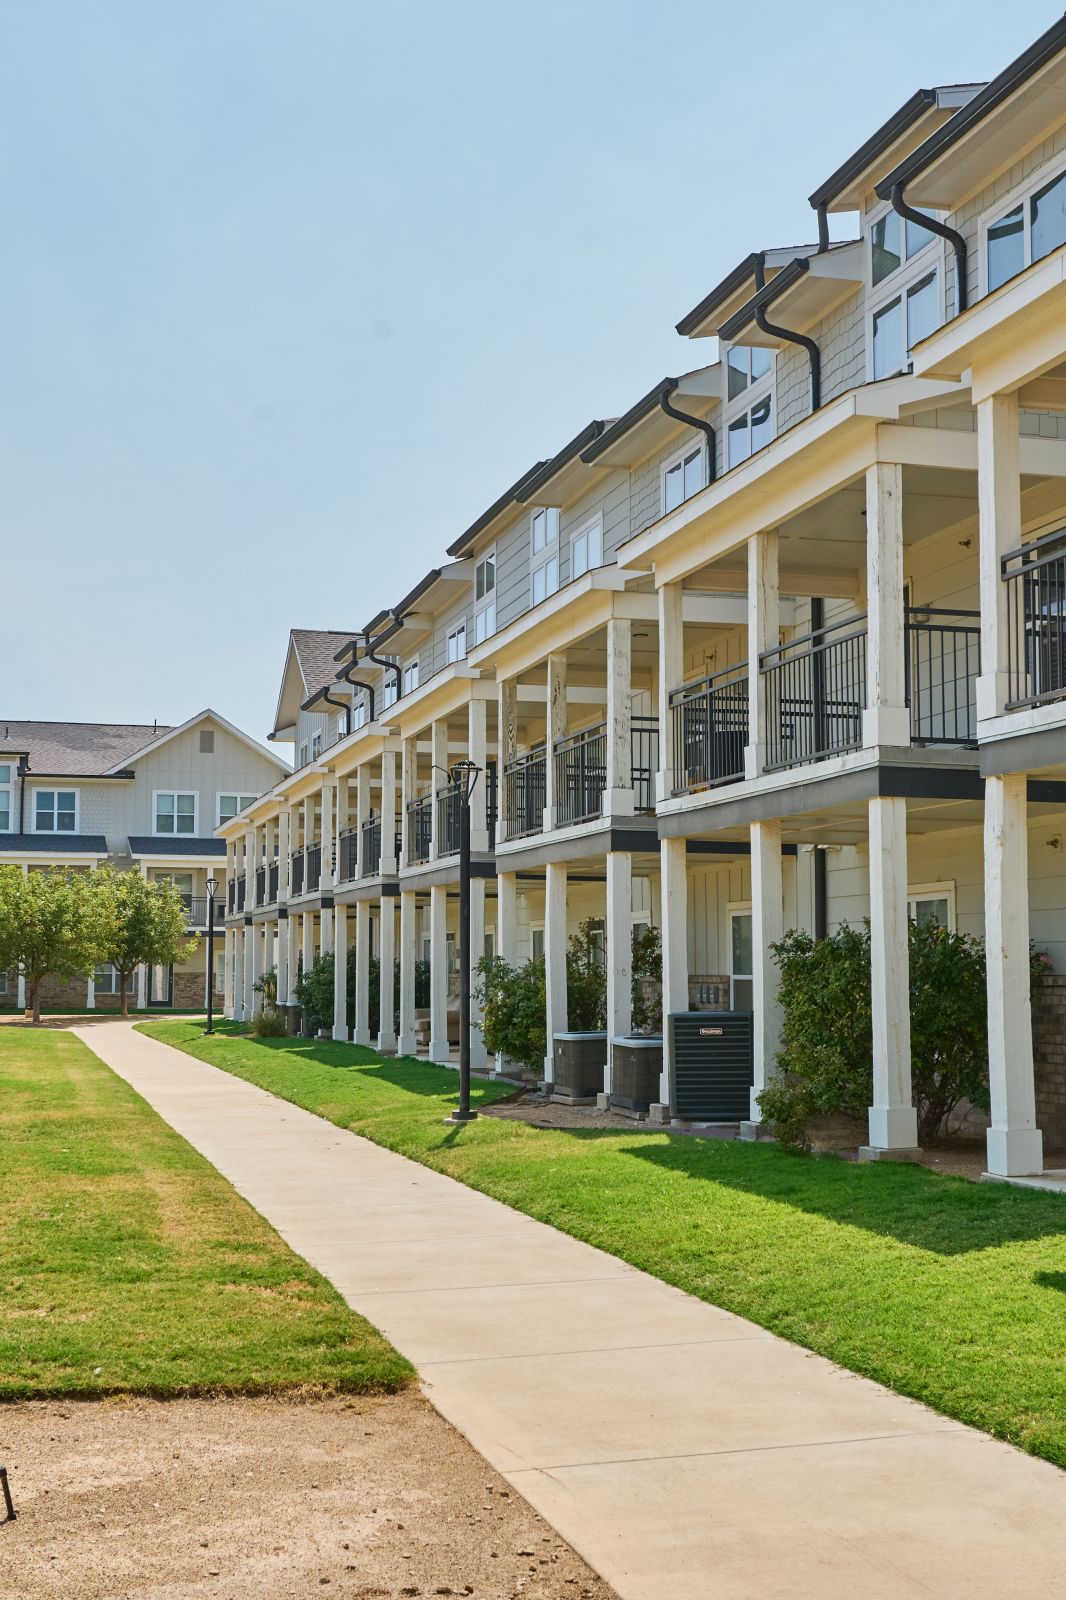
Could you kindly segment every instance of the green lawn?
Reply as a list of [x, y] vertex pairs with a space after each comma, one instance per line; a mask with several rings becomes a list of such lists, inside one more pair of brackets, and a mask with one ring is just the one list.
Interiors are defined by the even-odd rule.
[[[902, 1164], [859, 1165], [787, 1154], [771, 1146], [704, 1140], [656, 1132], [548, 1131], [488, 1118], [456, 1131], [441, 1125], [455, 1098], [456, 1073], [410, 1060], [385, 1060], [360, 1047], [292, 1039], [255, 1041], [232, 1031], [207, 1041], [195, 1024], [152, 1022], [142, 1030], [494, 1196], [669, 1281], [952, 1415], [1066, 1467], [1066, 1198], [994, 1184], [978, 1184]], [[498, 1086], [474, 1084], [475, 1106], [509, 1091]]]
[[122, 1392], [167, 1396], [222, 1392], [252, 1393], [315, 1387], [371, 1392], [397, 1389], [410, 1379], [409, 1365], [310, 1266], [293, 1253], [231, 1186], [80, 1041], [66, 1032], [5, 1028], [0, 1030], [0, 1400], [58, 1395], [94, 1397]]

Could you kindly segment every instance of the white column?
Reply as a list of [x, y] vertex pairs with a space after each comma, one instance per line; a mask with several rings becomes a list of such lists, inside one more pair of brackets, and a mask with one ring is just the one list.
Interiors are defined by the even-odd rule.
[[666, 1110], [674, 1104], [673, 1077], [673, 1048], [671, 1014], [689, 1011], [689, 976], [687, 923], [688, 919], [688, 891], [686, 845], [685, 839], [665, 838], [660, 841], [660, 918], [662, 934], [662, 989], [664, 1056], [660, 1085], [660, 1104]]
[[242, 941], [243, 949], [243, 983], [242, 1006], [244, 1019], [249, 1020], [254, 1014], [256, 1007], [256, 998], [253, 987], [256, 976], [255, 961], [255, 928], [246, 924], [243, 931]]
[[473, 791], [470, 804], [470, 839], [471, 851], [484, 853], [490, 846], [487, 834], [487, 702], [482, 699], [471, 699], [468, 705], [468, 756], [481, 770]]
[[[233, 979], [234, 991], [233, 1018], [238, 1022], [246, 1019], [244, 1000], [244, 953], [243, 928], [236, 928], [233, 935], [234, 943], [233, 953], [234, 969]], [[140, 981], [144, 968], [143, 963], [138, 969], [138, 992], [140, 992]]]
[[278, 906], [287, 904], [289, 892], [290, 852], [290, 806], [283, 804], [280, 811], [278, 822]]
[[335, 966], [334, 971], [334, 1002], [333, 1039], [346, 1042], [349, 1038], [347, 1014], [347, 973], [348, 925], [347, 906], [335, 905], [333, 913]]
[[380, 928], [379, 949], [379, 1010], [377, 1048], [382, 1054], [394, 1054], [396, 1050], [395, 1014], [394, 1010], [395, 982], [395, 896], [382, 896], [380, 901], [379, 924]]
[[[517, 964], [518, 909], [517, 904], [517, 873], [500, 871], [497, 876], [496, 939], [496, 954], [514, 968]], [[509, 1075], [510, 1063], [504, 1053], [497, 1053], [495, 1060], [495, 1072], [501, 1075]]]
[[370, 926], [369, 913], [369, 902], [363, 900], [355, 904], [355, 1008], [353, 1041], [367, 1047], [370, 1043], [369, 991]]
[[235, 1016], [233, 966], [235, 942], [234, 931], [228, 927], [224, 931], [224, 981], [223, 1014], [228, 1019], [233, 1020]]
[[750, 824], [752, 923], [754, 1069], [749, 1121], [741, 1125], [741, 1138], [757, 1138], [762, 1118], [758, 1097], [777, 1074], [776, 1056], [780, 1046], [779, 972], [768, 947], [781, 939], [784, 930], [781, 826], [777, 820]]
[[395, 842], [397, 815], [397, 756], [395, 752], [386, 750], [382, 755], [381, 820], [381, 876], [395, 878], [398, 867]]
[[291, 984], [290, 965], [292, 949], [291, 938], [292, 920], [287, 914], [283, 915], [284, 907], [279, 906], [277, 965], [277, 990], [278, 1006], [290, 1005], [290, 990]]
[[445, 885], [433, 885], [430, 890], [430, 1032], [429, 1058], [432, 1061], [445, 1064], [450, 1060], [447, 1011], [448, 977], [447, 968], [447, 890]]
[[780, 642], [779, 543], [776, 530], [767, 530], [751, 536], [747, 544], [748, 564], [747, 628], [749, 732], [745, 756], [745, 776], [749, 779], [757, 777], [765, 768], [768, 746], [767, 705], [760, 668], [760, 657], [764, 651], [775, 648]]
[[1027, 807], [1027, 778], [1025, 774], [986, 778], [984, 841], [989, 1074], [991, 1122], [987, 1135], [988, 1173], [1002, 1178], [1043, 1172], [1042, 1136], [1036, 1121], [1030, 990]]
[[866, 470], [867, 609], [867, 707], [863, 714], [863, 743], [867, 746], [881, 745], [910, 747], [910, 718], [906, 698], [903, 555], [903, 494], [901, 465], [877, 463]]
[[545, 962], [547, 1031], [544, 1082], [549, 1086], [554, 1080], [554, 1037], [567, 1031], [568, 1017], [567, 974], [566, 970], [567, 930], [566, 909], [567, 863], [549, 863], [545, 870], [544, 958]]
[[305, 974], [309, 971], [314, 962], [314, 919], [312, 914], [306, 913], [301, 916], [301, 947], [302, 969]]
[[254, 1015], [261, 1007], [261, 997], [256, 992], [254, 986], [263, 973], [264, 924], [257, 924], [248, 930], [251, 949], [251, 970], [249, 1015]]
[[250, 914], [255, 904], [256, 829], [250, 827], [245, 830], [244, 845], [245, 905], [246, 914]]
[[363, 847], [363, 824], [369, 820], [372, 808], [372, 777], [369, 763], [365, 763], [357, 769], [356, 780], [356, 822], [358, 842], [358, 873], [360, 877], [366, 876], [364, 870]]
[[[332, 783], [324, 781], [321, 792], [321, 861], [320, 892], [330, 893], [334, 885], [333, 855], [335, 844], [335, 833], [334, 810], [335, 789]], [[325, 918], [323, 924], [323, 948], [326, 949]]]
[[547, 658], [547, 699], [546, 722], [547, 744], [546, 775], [546, 800], [543, 826], [546, 833], [557, 825], [558, 798], [555, 791], [555, 747], [567, 734], [567, 677], [565, 652], [552, 652]]
[[610, 617], [607, 624], [606, 788], [602, 806], [603, 814], [609, 816], [633, 815], [635, 807], [632, 776], [632, 659], [631, 652], [632, 624], [627, 618]]
[[873, 1082], [873, 1101], [869, 1113], [869, 1146], [860, 1150], [860, 1158], [873, 1159], [880, 1155], [913, 1152], [918, 1146], [916, 1113], [912, 1101], [907, 893], [907, 841], [906, 800], [901, 798], [872, 798], [869, 802], [869, 849]]
[[95, 979], [94, 975], [90, 975], [87, 980], [87, 985], [86, 1006], [88, 1010], [95, 1010]]
[[402, 1056], [414, 1056], [416, 1049], [416, 1032], [415, 975], [417, 956], [417, 896], [412, 890], [400, 890], [400, 941], [399, 948], [400, 970], [400, 1030], [397, 1042], [397, 1053]]
[[497, 809], [496, 843], [505, 842], [512, 821], [506, 814], [507, 795], [506, 770], [517, 754], [517, 682], [513, 680], [501, 680], [498, 685], [498, 717], [497, 750], [498, 800]]
[[333, 953], [333, 919], [328, 908], [323, 908], [320, 913], [319, 927], [320, 933], [320, 954], [325, 955]]
[[604, 1094], [612, 1093], [613, 1039], [628, 1035], [632, 1027], [632, 859], [628, 852], [612, 851], [606, 854], [606, 908], [607, 1006], [608, 1057], [605, 1071]]
[[674, 726], [670, 711], [670, 694], [681, 686], [684, 673], [683, 646], [683, 585], [678, 581], [665, 584], [658, 589], [658, 711], [659, 733], [659, 770], [656, 781], [656, 796], [659, 801], [669, 798], [672, 792], [676, 765], [674, 745]]
[[401, 757], [400, 794], [400, 828], [402, 836], [401, 848], [402, 859], [400, 865], [410, 865], [412, 844], [409, 807], [416, 798], [417, 780], [417, 735], [411, 735], [403, 740]]
[[485, 942], [485, 902], [486, 880], [480, 877], [472, 877], [470, 885], [470, 1019], [471, 1023], [470, 1040], [470, 1058], [472, 1067], [482, 1069], [487, 1066], [488, 1058], [481, 1029], [482, 1010], [477, 998], [480, 977], [477, 967], [484, 954]]
[[1008, 589], [1001, 576], [1001, 557], [1022, 544], [1019, 418], [1017, 393], [993, 396], [977, 403], [979, 551], [981, 626], [981, 672], [976, 683], [976, 706], [978, 722], [1001, 714], [1008, 698]]

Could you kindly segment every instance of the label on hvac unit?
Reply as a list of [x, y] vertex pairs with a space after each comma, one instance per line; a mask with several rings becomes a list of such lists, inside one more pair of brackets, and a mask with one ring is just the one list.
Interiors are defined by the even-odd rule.
[[724, 1031], [722, 1027], [718, 1026], [712, 1026], [708, 1027], [699, 1027], [699, 1037], [718, 1037], [722, 1036]]

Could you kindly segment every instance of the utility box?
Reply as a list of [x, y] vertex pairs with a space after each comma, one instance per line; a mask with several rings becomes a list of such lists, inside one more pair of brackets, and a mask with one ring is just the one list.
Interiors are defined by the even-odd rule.
[[613, 1040], [610, 1106], [628, 1112], [647, 1114], [652, 1103], [659, 1101], [663, 1051], [663, 1040], [661, 1036], [637, 1036], [618, 1037]]
[[750, 1093], [754, 1077], [753, 1052], [753, 1013], [729, 1011], [671, 1013], [668, 1034], [672, 1055], [674, 1116], [680, 1121], [733, 1123], [750, 1118]]
[[603, 1091], [607, 1060], [607, 1032], [571, 1032], [556, 1034], [553, 1038], [553, 1073], [552, 1094], [569, 1101], [592, 1100]]

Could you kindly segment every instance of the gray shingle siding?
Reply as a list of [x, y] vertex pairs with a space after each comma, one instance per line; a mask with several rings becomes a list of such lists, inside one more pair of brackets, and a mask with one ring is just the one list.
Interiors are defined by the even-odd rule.
[[530, 517], [532, 508], [523, 508], [519, 516], [496, 539], [496, 630], [500, 630], [526, 611], [530, 604]]
[[[1066, 122], [1055, 133], [1029, 151], [990, 184], [969, 199], [949, 221], [966, 239], [968, 247], [967, 274], [969, 299], [971, 304], [980, 296], [979, 275], [980, 271], [979, 224], [985, 213], [1023, 184], [1046, 164], [1060, 157], [1066, 169]], [[949, 309], [954, 312], [954, 257], [949, 264]]]

